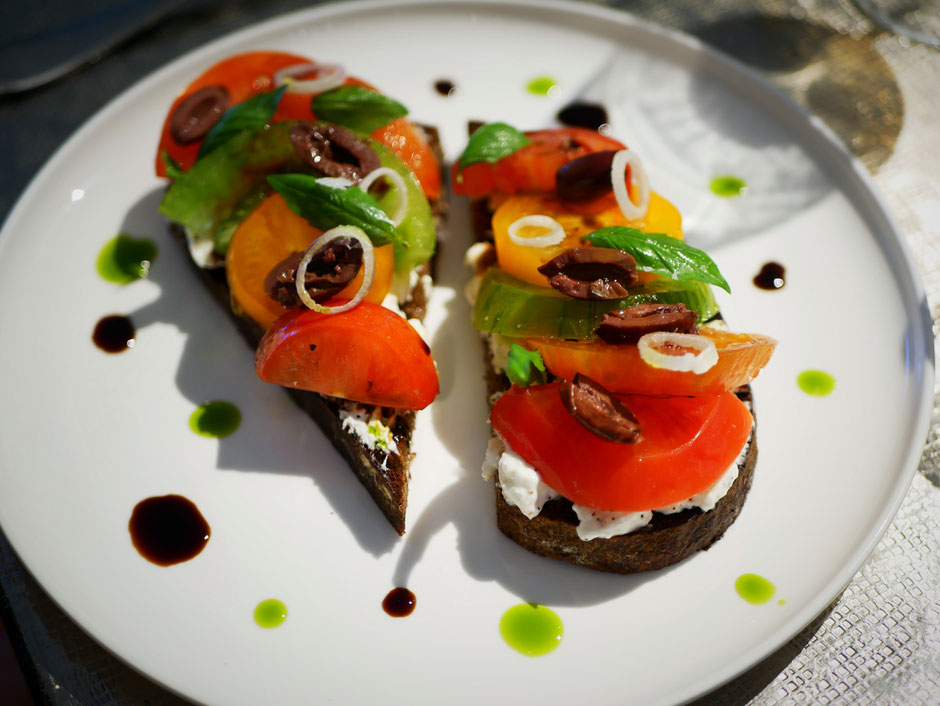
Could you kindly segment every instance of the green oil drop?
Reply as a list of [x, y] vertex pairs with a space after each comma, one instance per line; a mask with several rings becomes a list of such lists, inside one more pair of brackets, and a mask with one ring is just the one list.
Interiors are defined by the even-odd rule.
[[730, 198], [740, 196], [746, 193], [747, 185], [745, 181], [739, 177], [731, 175], [721, 175], [712, 179], [710, 183], [710, 188], [712, 192], [721, 197]]
[[212, 401], [199, 405], [189, 418], [189, 427], [197, 434], [212, 438], [220, 438], [228, 436], [236, 431], [240, 424], [241, 414], [238, 408], [229, 402], [221, 401]]
[[748, 573], [740, 575], [735, 582], [735, 588], [740, 597], [746, 601], [753, 604], [762, 604], [772, 599], [776, 591], [775, 585], [763, 577], [756, 574]]
[[823, 371], [817, 370], [805, 370], [798, 375], [797, 380], [798, 385], [805, 393], [816, 396], [827, 396], [833, 392], [835, 385], [835, 378], [831, 375]]
[[552, 94], [559, 89], [559, 85], [555, 79], [549, 76], [541, 76], [533, 79], [527, 84], [527, 91], [532, 94], [536, 95], [545, 96]]
[[254, 620], [260, 627], [269, 629], [277, 627], [284, 623], [287, 617], [287, 606], [281, 601], [273, 598], [261, 601], [255, 608], [254, 613]]
[[541, 656], [551, 653], [560, 645], [563, 635], [563, 623], [557, 614], [547, 607], [533, 603], [524, 603], [512, 607], [503, 614], [499, 627], [502, 637], [510, 647], [527, 656]]
[[119, 284], [126, 284], [147, 277], [152, 263], [155, 259], [157, 254], [157, 247], [153, 242], [147, 239], [137, 239], [127, 234], [121, 233], [110, 240], [104, 245], [99, 253], [96, 264], [99, 275], [105, 280]]

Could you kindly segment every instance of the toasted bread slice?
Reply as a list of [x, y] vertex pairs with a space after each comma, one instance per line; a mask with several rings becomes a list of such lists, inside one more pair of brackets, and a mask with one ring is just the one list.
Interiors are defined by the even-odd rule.
[[[582, 540], [577, 533], [578, 519], [569, 500], [559, 496], [547, 502], [537, 516], [530, 519], [504, 499], [496, 477], [497, 526], [506, 536], [533, 553], [601, 571], [626, 574], [659, 569], [678, 562], [699, 551], [707, 549], [720, 538], [738, 516], [750, 488], [757, 459], [756, 428], [754, 423], [744, 454], [738, 460], [738, 475], [729, 491], [712, 510], [705, 512], [695, 507], [671, 515], [654, 513], [651, 523], [628, 534], [605, 539]], [[488, 337], [483, 336], [483, 347], [487, 397], [491, 405], [509, 386], [509, 379], [493, 367], [493, 354]], [[477, 243], [492, 243], [491, 214], [486, 197], [472, 201], [472, 222]], [[484, 248], [478, 252], [474, 262], [478, 276], [495, 263], [494, 250]], [[750, 388], [745, 386], [735, 392], [747, 405], [754, 415]]]
[[[404, 534], [410, 471], [412, 437], [415, 423], [415, 411], [372, 406], [302, 390], [283, 388], [292, 398], [318, 425], [347, 463], [399, 535]], [[256, 349], [264, 333], [263, 329], [250, 319], [238, 312], [227, 283], [224, 268], [206, 269], [189, 260], [213, 296], [230, 316], [234, 324], [252, 349]], [[397, 454], [371, 448], [364, 444], [356, 434], [344, 427], [344, 419], [349, 416], [379, 420], [389, 428], [398, 450]], [[401, 308], [408, 318], [422, 320], [426, 313], [430, 291], [428, 278], [432, 276], [434, 259], [416, 269], [417, 281]], [[447, 211], [446, 202], [439, 198], [430, 202], [437, 228], [439, 251]], [[438, 132], [434, 127], [421, 126], [440, 161], [442, 157]], [[175, 225], [172, 231], [188, 253], [185, 234]]]

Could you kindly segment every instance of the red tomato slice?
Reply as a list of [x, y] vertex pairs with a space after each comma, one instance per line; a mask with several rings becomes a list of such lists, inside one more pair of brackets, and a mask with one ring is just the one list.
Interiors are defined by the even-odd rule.
[[[357, 307], [340, 314], [323, 314], [304, 308], [292, 310], [280, 317], [264, 335], [255, 356], [256, 372], [262, 380], [284, 386], [307, 390], [368, 404], [406, 409], [421, 409], [430, 404], [439, 392], [439, 379], [428, 346], [410, 324], [397, 314], [377, 304], [362, 301]], [[328, 303], [332, 306], [340, 305], [344, 300], [334, 299]]]
[[731, 391], [752, 381], [769, 361], [777, 343], [774, 339], [757, 334], [735, 333], [704, 326], [699, 333], [715, 343], [718, 353], [718, 362], [705, 373], [677, 372], [650, 366], [643, 361], [635, 344], [608, 344], [598, 340], [572, 341], [560, 339], [527, 339], [521, 342], [526, 348], [539, 350], [548, 370], [558, 377], [571, 381], [579, 372], [596, 381], [612, 392], [651, 395], [700, 395]]
[[558, 169], [566, 163], [591, 152], [607, 150], [621, 150], [625, 148], [621, 142], [588, 129], [570, 127], [525, 133], [532, 143], [495, 163], [482, 162], [467, 166], [458, 173], [456, 163], [451, 171], [455, 193], [472, 197], [484, 196], [496, 192], [507, 194], [522, 192], [543, 192], [555, 190], [555, 175]]
[[[310, 59], [302, 56], [278, 52], [261, 51], [240, 54], [224, 59], [209, 69], [192, 82], [173, 103], [165, 119], [156, 156], [156, 174], [165, 178], [166, 172], [161, 155], [164, 150], [186, 171], [195, 162], [202, 140], [182, 146], [172, 138], [169, 132], [170, 117], [185, 98], [200, 88], [212, 85], [222, 85], [228, 90], [231, 104], [239, 103], [259, 93], [274, 89], [274, 73], [283, 68], [303, 63], [310, 63]], [[313, 119], [309, 107], [309, 95], [302, 101], [297, 101], [293, 95], [287, 102], [294, 114], [290, 116], [281, 115], [280, 119]], [[305, 109], [301, 109], [300, 103], [304, 103]]]
[[545, 483], [575, 503], [606, 511], [636, 512], [665, 507], [687, 499], [713, 485], [735, 461], [749, 436], [753, 420], [748, 408], [732, 393], [694, 397], [618, 396], [638, 418], [644, 439], [636, 444], [618, 444], [601, 439], [578, 422], [562, 405], [557, 383], [523, 388], [514, 386], [498, 400], [491, 410], [490, 421], [494, 430], [514, 452], [539, 471]]
[[[169, 130], [170, 117], [184, 99], [198, 89], [211, 85], [222, 85], [228, 90], [232, 106], [260, 93], [274, 90], [274, 74], [285, 67], [312, 62], [309, 58], [281, 52], [262, 51], [239, 54], [228, 58], [213, 66], [192, 82], [174, 102], [165, 119], [155, 161], [157, 176], [166, 177], [166, 167], [161, 156], [164, 151], [186, 171], [195, 163], [202, 140], [180, 146], [170, 135]], [[440, 165], [422, 132], [407, 119], [401, 118], [372, 133], [372, 137], [387, 146], [412, 169], [428, 198], [439, 198], [441, 193]], [[312, 94], [284, 93], [271, 122], [317, 119], [311, 110]], [[373, 89], [369, 84], [354, 77], [347, 77], [343, 85], [358, 85]]]

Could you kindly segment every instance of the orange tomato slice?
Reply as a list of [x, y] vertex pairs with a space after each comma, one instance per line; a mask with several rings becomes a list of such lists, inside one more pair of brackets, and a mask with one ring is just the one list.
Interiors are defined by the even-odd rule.
[[749, 436], [753, 419], [747, 407], [732, 393], [687, 397], [619, 396], [640, 422], [643, 440], [635, 444], [614, 443], [600, 438], [577, 421], [563, 406], [557, 383], [521, 388], [515, 385], [494, 404], [490, 416], [492, 427], [511, 449], [537, 470], [546, 484], [575, 503], [606, 511], [634, 512], [662, 508], [687, 499], [713, 485], [735, 461]]
[[711, 394], [733, 390], [752, 381], [769, 361], [777, 343], [773, 338], [756, 334], [734, 333], [711, 327], [701, 327], [700, 334], [713, 342], [718, 350], [718, 362], [705, 373], [678, 372], [650, 366], [642, 360], [635, 344], [609, 344], [599, 340], [572, 341], [560, 339], [524, 339], [519, 342], [530, 350], [539, 349], [548, 370], [558, 377], [571, 381], [578, 372], [590, 377], [614, 393], [681, 396]]
[[[629, 226], [648, 232], [664, 233], [675, 238], [683, 239], [681, 217], [677, 209], [669, 202], [654, 192], [651, 196], [649, 209], [644, 219], [637, 221], [628, 221], [614, 202], [603, 210], [595, 213], [581, 213], [573, 211], [570, 205], [562, 202], [552, 195], [537, 194], [513, 196], [506, 199], [495, 211], [492, 222], [499, 265], [513, 276], [536, 285], [549, 287], [547, 278], [538, 272], [537, 268], [568, 249], [581, 245], [580, 238], [599, 228], [610, 226]], [[530, 215], [544, 215], [552, 218], [562, 225], [566, 233], [566, 239], [557, 245], [548, 247], [530, 247], [517, 244], [510, 239], [508, 229], [518, 219]], [[655, 278], [655, 275], [640, 272], [640, 282]], [[521, 233], [524, 238], [530, 233]]]
[[[306, 249], [322, 232], [291, 211], [281, 196], [274, 194], [269, 197], [238, 226], [233, 236], [226, 255], [226, 275], [232, 296], [243, 313], [266, 329], [279, 317], [285, 313], [285, 309], [264, 292], [264, 280], [273, 267], [292, 254]], [[376, 266], [372, 284], [365, 300], [381, 304], [389, 290], [394, 269], [393, 245], [375, 248]], [[356, 277], [336, 296], [351, 298], [362, 284], [363, 274], [361, 269]]]

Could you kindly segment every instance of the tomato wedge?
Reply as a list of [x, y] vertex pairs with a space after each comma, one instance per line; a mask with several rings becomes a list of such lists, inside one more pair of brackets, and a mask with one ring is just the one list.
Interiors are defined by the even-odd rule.
[[625, 148], [621, 142], [594, 131], [582, 128], [569, 127], [525, 133], [532, 143], [495, 163], [481, 162], [467, 166], [458, 172], [456, 163], [452, 169], [452, 180], [456, 194], [473, 197], [485, 196], [495, 192], [510, 194], [521, 192], [547, 192], [555, 190], [555, 174], [560, 167], [572, 160], [591, 152], [607, 150], [621, 150]]
[[[671, 203], [654, 192], [651, 196], [648, 212], [641, 221], [628, 221], [614, 201], [603, 211], [587, 215], [573, 211], [569, 204], [563, 203], [551, 194], [534, 194], [513, 196], [506, 199], [495, 211], [492, 221], [495, 242], [499, 264], [506, 271], [519, 279], [538, 285], [548, 287], [547, 277], [537, 272], [537, 268], [568, 249], [580, 245], [580, 238], [599, 228], [617, 225], [627, 225], [648, 232], [664, 233], [679, 239], [683, 238], [681, 217], [678, 211]], [[515, 243], [508, 235], [509, 227], [518, 219], [529, 215], [546, 215], [557, 221], [565, 229], [566, 237], [559, 245], [545, 247], [531, 247]], [[640, 272], [640, 282], [654, 280], [656, 275]]]
[[[242, 312], [265, 329], [272, 325], [276, 319], [285, 313], [285, 309], [265, 293], [264, 281], [268, 273], [280, 262], [295, 253], [305, 250], [322, 232], [293, 212], [279, 194], [272, 194], [236, 228], [226, 254], [226, 276], [232, 296]], [[366, 296], [367, 301], [381, 303], [389, 290], [394, 270], [394, 247], [390, 244], [375, 249], [376, 267], [372, 285]], [[351, 299], [361, 286], [363, 275], [361, 268], [359, 274], [336, 296]]]
[[752, 381], [769, 361], [777, 343], [773, 338], [756, 334], [734, 333], [711, 327], [701, 327], [700, 334], [713, 342], [718, 350], [718, 362], [705, 373], [677, 372], [649, 366], [641, 358], [636, 344], [610, 344], [597, 340], [573, 341], [558, 339], [526, 339], [519, 342], [530, 350], [538, 349], [548, 370], [557, 377], [570, 380], [579, 372], [598, 382], [612, 392], [649, 395], [702, 395], [731, 391]]
[[[312, 391], [367, 404], [405, 409], [421, 409], [430, 404], [439, 392], [439, 380], [429, 347], [405, 318], [377, 304], [364, 302], [350, 310], [339, 314], [321, 314], [305, 308], [290, 311], [275, 322], [262, 339], [255, 355], [256, 372], [262, 380], [283, 386]], [[345, 300], [333, 299], [328, 304], [332, 306], [341, 305]]]
[[575, 503], [606, 511], [635, 512], [665, 507], [687, 499], [713, 485], [735, 461], [749, 436], [753, 419], [747, 407], [732, 393], [694, 397], [618, 396], [638, 418], [644, 439], [636, 444], [618, 444], [601, 439], [579, 423], [562, 405], [557, 383], [523, 388], [514, 386], [498, 400], [491, 410], [490, 421], [494, 430], [513, 451], [539, 471], [545, 483]]
[[[196, 160], [202, 140], [182, 145], [173, 140], [169, 130], [170, 117], [187, 96], [206, 86], [217, 85], [227, 88], [232, 105], [274, 88], [274, 74], [283, 68], [312, 62], [309, 58], [284, 52], [260, 51], [240, 54], [225, 59], [213, 66], [188, 85], [172, 105], [165, 119], [155, 161], [157, 176], [166, 177], [166, 167], [161, 156], [164, 151], [186, 171]], [[423, 132], [405, 118], [400, 118], [373, 132], [372, 137], [389, 147], [414, 172], [427, 198], [439, 198], [441, 193], [440, 165]], [[312, 94], [287, 92], [282, 98], [271, 122], [317, 119], [311, 110]], [[369, 84], [354, 77], [347, 77], [343, 85], [357, 85], [372, 88]]]

